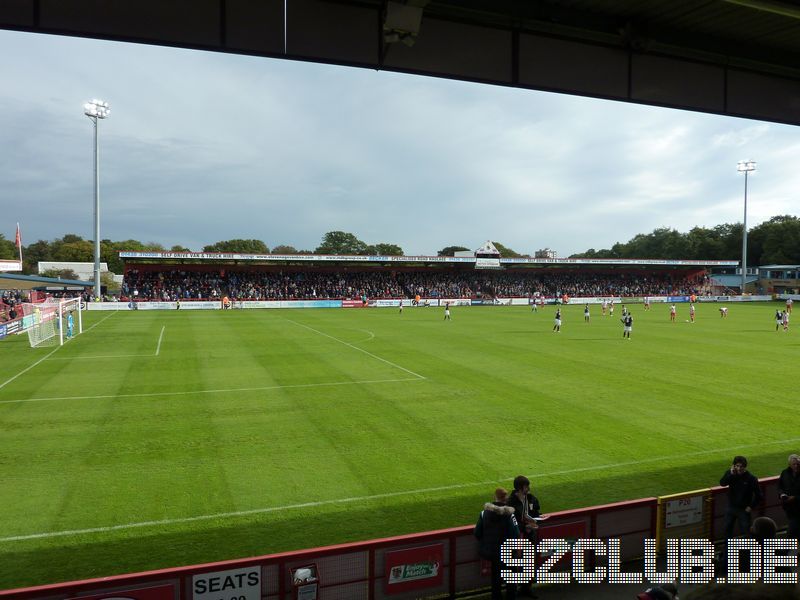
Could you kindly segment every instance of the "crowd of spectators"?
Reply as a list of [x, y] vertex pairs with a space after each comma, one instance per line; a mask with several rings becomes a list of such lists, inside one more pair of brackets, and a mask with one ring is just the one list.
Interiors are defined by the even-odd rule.
[[226, 296], [233, 300], [264, 300], [374, 298], [433, 298], [553, 297], [650, 296], [704, 294], [706, 282], [704, 277], [659, 272], [639, 274], [624, 273], [556, 272], [517, 272], [473, 271], [467, 272], [395, 271], [210, 271], [170, 270], [156, 271], [131, 269], [126, 273], [121, 290], [122, 299], [165, 301], [186, 300], [215, 300]]
[[23, 302], [27, 302], [28, 296], [26, 291], [11, 289], [13, 290], [0, 290], [0, 323], [6, 322], [15, 318], [21, 314], [19, 305]]
[[629, 273], [609, 274], [577, 273], [544, 273], [527, 277], [511, 274], [498, 274], [492, 279], [490, 292], [494, 296], [521, 296], [540, 295], [548, 297], [567, 295], [573, 297], [689, 295], [700, 294], [706, 282], [704, 277], [689, 278], [662, 273], [633, 274]]

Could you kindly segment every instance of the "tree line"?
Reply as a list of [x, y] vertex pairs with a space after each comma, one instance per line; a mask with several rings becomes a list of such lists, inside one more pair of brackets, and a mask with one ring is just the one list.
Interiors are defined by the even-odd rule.
[[[658, 228], [647, 234], [638, 234], [626, 243], [616, 243], [609, 249], [596, 250], [592, 249], [571, 256], [570, 258], [623, 258], [701, 260], [734, 260], [742, 258], [742, 223], [718, 225], [710, 228], [696, 227], [684, 234], [670, 228]], [[774, 264], [800, 264], [800, 219], [790, 215], [782, 215], [773, 217], [748, 231], [747, 264], [752, 266]]]
[[[695, 227], [685, 234], [671, 228], [658, 228], [650, 233], [637, 235], [625, 243], [616, 243], [609, 249], [588, 249], [569, 258], [639, 258], [691, 260], [734, 260], [741, 257], [742, 239], [742, 224], [720, 224], [711, 228]], [[318, 247], [313, 250], [299, 249], [289, 245], [277, 245], [270, 249], [261, 239], [235, 239], [219, 241], [202, 247], [202, 252], [232, 252], [254, 254], [302, 254], [399, 256], [405, 254], [398, 244], [386, 243], [368, 244], [350, 232], [332, 231], [324, 235]], [[788, 215], [774, 217], [748, 231], [748, 265], [785, 264], [800, 264], [800, 218]], [[93, 242], [74, 234], [68, 234], [59, 239], [38, 241], [23, 247], [23, 273], [36, 273], [39, 261], [70, 262], [92, 262], [94, 255]], [[155, 242], [146, 243], [131, 239], [119, 241], [103, 239], [100, 245], [101, 262], [107, 262], [110, 272], [119, 273], [123, 272], [123, 263], [118, 253], [124, 251], [191, 252], [188, 248], [178, 245], [167, 248]], [[15, 259], [18, 255], [13, 241], [0, 234], [0, 259]], [[502, 257], [528, 257], [495, 240], [494, 244]], [[467, 246], [451, 245], [438, 250], [438, 256], [453, 256], [456, 252], [469, 250]], [[66, 274], [51, 273], [66, 278]]]

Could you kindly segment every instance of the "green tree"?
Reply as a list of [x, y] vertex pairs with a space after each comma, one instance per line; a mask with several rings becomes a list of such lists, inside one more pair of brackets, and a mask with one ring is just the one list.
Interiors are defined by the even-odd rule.
[[42, 261], [48, 261], [52, 260], [52, 247], [49, 241], [44, 240], [40, 240], [27, 246], [23, 246], [23, 272], [29, 274], [38, 272], [38, 263]]
[[358, 239], [354, 234], [341, 231], [332, 231], [325, 234], [321, 244], [314, 252], [315, 254], [332, 255], [364, 255], [369, 245]]
[[800, 264], [800, 218], [788, 215], [775, 216], [748, 232], [748, 265], [787, 264]]
[[94, 258], [94, 244], [90, 241], [86, 240], [74, 241], [76, 242], [63, 243], [59, 245], [54, 253], [53, 260], [63, 262], [93, 262]]
[[40, 274], [44, 277], [59, 279], [74, 280], [78, 280], [79, 278], [77, 274], [74, 270], [66, 268], [68, 269], [47, 269]]
[[191, 252], [191, 250], [181, 245], [174, 245], [170, 248], [169, 252], [179, 253], [186, 253]]
[[17, 249], [14, 242], [5, 238], [3, 234], [0, 234], [0, 259], [18, 259], [18, 254]]
[[507, 247], [499, 242], [494, 241], [492, 242], [498, 251], [499, 251], [502, 258], [517, 258], [524, 257], [524, 255], [518, 253], [512, 249]]
[[146, 245], [137, 240], [129, 239], [127, 240], [118, 241], [112, 243], [115, 250], [118, 251], [126, 251], [137, 252], [146, 251]]
[[111, 272], [101, 272], [101, 286], [105, 287], [108, 293], [118, 294], [120, 290], [120, 284], [115, 281]]
[[471, 250], [469, 248], [462, 246], [448, 246], [438, 251], [437, 256], [454, 256], [456, 252], [467, 251]]
[[254, 239], [232, 239], [218, 242], [214, 244], [203, 246], [203, 252], [238, 253], [261, 254], [269, 254], [269, 249], [263, 241]]
[[694, 227], [686, 236], [689, 257], [695, 259], [718, 260], [724, 260], [724, 243], [718, 231], [702, 227]]
[[713, 228], [714, 233], [718, 236], [722, 246], [722, 254], [719, 260], [732, 260], [741, 256], [742, 242], [742, 234], [743, 228], [742, 223], [735, 223], [733, 224], [722, 224], [718, 225]]
[[401, 247], [395, 244], [384, 243], [380, 243], [369, 247], [369, 254], [374, 255], [399, 256], [403, 256], [403, 251]]
[[674, 229], [666, 228], [657, 228], [650, 234], [638, 234], [622, 247], [622, 258], [655, 258], [680, 259], [685, 252], [681, 234]]
[[597, 253], [597, 252], [594, 248], [590, 248], [584, 252], [573, 254], [567, 258], [595, 258]]
[[271, 252], [272, 254], [293, 255], [300, 253], [296, 248], [290, 245], [285, 245], [281, 244], [273, 247]]

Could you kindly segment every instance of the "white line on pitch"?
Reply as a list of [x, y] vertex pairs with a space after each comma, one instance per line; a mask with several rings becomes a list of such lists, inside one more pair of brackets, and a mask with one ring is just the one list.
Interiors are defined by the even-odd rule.
[[286, 318], [285, 320], [310, 330], [318, 334], [326, 337], [366, 354], [371, 357], [383, 362], [408, 373], [420, 379], [427, 379], [425, 377], [374, 354], [356, 346], [304, 324]]
[[360, 344], [361, 343], [365, 342], [370, 341], [375, 338], [375, 334], [372, 331], [363, 329], [359, 329], [359, 331], [363, 331], [369, 335], [369, 337], [364, 340], [361, 340]]
[[152, 397], [181, 396], [197, 394], [244, 392], [304, 388], [344, 386], [419, 381], [415, 378], [401, 378], [399, 379], [369, 380], [338, 382], [266, 386], [260, 387], [253, 387], [172, 392], [138, 393], [128, 394], [116, 394], [84, 396], [47, 397], [37, 398], [6, 400], [0, 400], [0, 404], [49, 401], [74, 400], [110, 399], [125, 398], [141, 398]]
[[[161, 526], [201, 521], [254, 515], [303, 508], [313, 508], [321, 506], [378, 500], [396, 497], [421, 494], [497, 484], [497, 483], [514, 477], [510, 476], [498, 480], [464, 483], [362, 496], [286, 505], [178, 518], [146, 521], [100, 527], [19, 535], [0, 538], [0, 543], [106, 532], [154, 526]], [[533, 477], [542, 478], [560, 475], [608, 469], [661, 461], [678, 459], [772, 445], [787, 444], [799, 441], [800, 437], [759, 444], [751, 444], [645, 459], [555, 471], [547, 473], [532, 474]]]
[[113, 316], [118, 312], [120, 311], [115, 311], [110, 314], [91, 326], [84, 331], [87, 332], [96, 327], [102, 323], [109, 318]]
[[160, 352], [160, 349], [165, 329], [165, 325], [162, 327], [158, 341], [157, 347], [155, 352], [155, 356], [158, 356]]
[[56, 360], [62, 360], [67, 361], [87, 359], [111, 359], [120, 358], [143, 357], [151, 358], [155, 355], [151, 354], [126, 354], [122, 355], [96, 355], [82, 356], [60, 357], [50, 358], [51, 361]]
[[[45, 356], [1, 384], [0, 385], [0, 389], [1, 389], [22, 375], [53, 355], [61, 346], [57, 346], [56, 348]], [[106, 317], [105, 317], [96, 323], [85, 330], [86, 333], [107, 319], [116, 313], [112, 313]]]
[[0, 389], [1, 389], [19, 377], [39, 364], [48, 358], [53, 354], [60, 349], [61, 346], [57, 346], [57, 347], [45, 356], [40, 359], [1, 384], [0, 385]]

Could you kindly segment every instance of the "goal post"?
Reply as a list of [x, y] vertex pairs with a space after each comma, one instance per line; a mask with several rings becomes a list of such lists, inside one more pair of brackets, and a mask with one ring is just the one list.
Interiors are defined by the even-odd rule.
[[63, 299], [58, 302], [58, 317], [57, 321], [58, 325], [59, 341], [59, 345], [63, 345], [65, 341], [71, 339], [82, 332], [82, 306], [80, 298], [72, 298], [68, 299]]
[[76, 335], [82, 333], [82, 310], [80, 298], [71, 298], [69, 299], [49, 299], [41, 303], [26, 303], [22, 304], [24, 319], [23, 324], [28, 334], [30, 346], [35, 347], [62, 345]]

